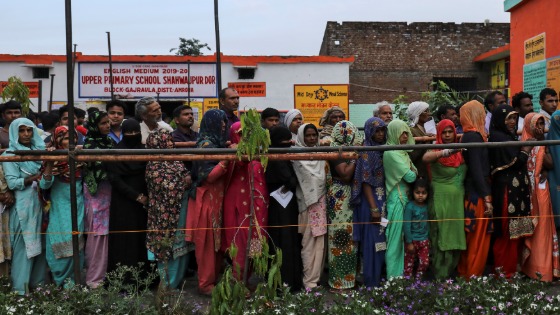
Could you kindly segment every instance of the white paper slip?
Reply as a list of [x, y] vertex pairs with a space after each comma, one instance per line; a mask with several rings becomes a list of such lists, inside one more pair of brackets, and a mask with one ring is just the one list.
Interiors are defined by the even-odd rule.
[[282, 189], [284, 189], [284, 186], [283, 186], [269, 194], [271, 195], [270, 196], [274, 198], [277, 202], [285, 208], [286, 208], [289, 203], [293, 197], [293, 193], [289, 190], [285, 193], [282, 192]]
[[434, 119], [428, 120], [430, 121], [425, 122], [424, 127], [427, 134], [437, 134], [436, 124], [435, 123]]
[[545, 181], [541, 183], [539, 183], [538, 188], [542, 190], [545, 189], [546, 189], [546, 181]]
[[386, 227], [389, 222], [389, 220], [386, 220], [388, 219], [382, 217], [381, 220], [380, 225], [384, 227]]

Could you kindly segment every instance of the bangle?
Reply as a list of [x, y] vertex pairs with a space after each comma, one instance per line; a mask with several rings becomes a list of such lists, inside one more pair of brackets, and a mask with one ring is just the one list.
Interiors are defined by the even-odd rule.
[[221, 168], [222, 166], [222, 169], [226, 170], [226, 166], [224, 166], [220, 161], [218, 164]]
[[370, 208], [370, 211], [373, 213], [379, 213], [379, 209], [377, 208]]
[[136, 199], [137, 202], [140, 202], [141, 200], [144, 196], [144, 195], [142, 192]]
[[523, 150], [520, 151], [520, 152], [528, 156], [529, 156], [529, 153]]

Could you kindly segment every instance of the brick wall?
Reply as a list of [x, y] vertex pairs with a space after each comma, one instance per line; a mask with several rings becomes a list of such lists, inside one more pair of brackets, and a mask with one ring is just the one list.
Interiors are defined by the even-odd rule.
[[487, 72], [485, 72], [482, 65], [473, 63], [473, 58], [482, 53], [509, 43], [509, 23], [414, 23], [408, 24], [404, 22], [328, 22], [326, 28], [319, 55], [342, 56], [352, 56], [356, 58], [350, 69], [350, 99], [355, 103], [374, 103], [384, 100], [391, 101], [401, 94], [407, 95], [409, 102], [418, 99], [420, 95], [409, 91], [426, 91], [433, 77], [476, 78], [476, 89], [488, 89], [490, 84]]

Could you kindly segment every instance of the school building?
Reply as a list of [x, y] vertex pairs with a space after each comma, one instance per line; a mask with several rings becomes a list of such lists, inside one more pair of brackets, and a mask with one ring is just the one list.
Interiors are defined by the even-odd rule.
[[[308, 122], [317, 122], [325, 108], [337, 105], [348, 110], [349, 96], [348, 92], [349, 68], [355, 57], [313, 56], [235, 56], [221, 55], [222, 86], [235, 87], [241, 96], [240, 110], [255, 108], [260, 111], [267, 107], [274, 107], [281, 111], [299, 108]], [[171, 114], [174, 108], [182, 104], [191, 104], [197, 116], [205, 110], [218, 107], [217, 95], [220, 89], [217, 84], [216, 71], [216, 55], [203, 56], [145, 55], [112, 55], [112, 80], [115, 97], [129, 104], [129, 115], [133, 114], [133, 106], [138, 99], [147, 96], [158, 97], [164, 113]], [[23, 80], [30, 89], [33, 104], [32, 109], [38, 111], [58, 108], [66, 103], [66, 55], [12, 55], [0, 54], [0, 84], [5, 84], [8, 78], [15, 75]], [[92, 106], [104, 107], [106, 102], [111, 99], [111, 73], [107, 55], [86, 55], [78, 52], [75, 56], [73, 83], [76, 108], [86, 108]]]

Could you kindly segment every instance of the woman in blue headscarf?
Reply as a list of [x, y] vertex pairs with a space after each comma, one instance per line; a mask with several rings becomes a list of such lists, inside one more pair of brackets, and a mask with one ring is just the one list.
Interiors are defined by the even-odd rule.
[[[352, 192], [350, 202], [354, 207], [353, 217], [354, 221], [353, 240], [360, 243], [360, 248], [363, 255], [363, 267], [364, 283], [366, 287], [380, 286], [382, 269], [385, 261], [386, 240], [384, 227], [379, 224], [382, 217], [386, 218], [386, 206], [385, 183], [383, 164], [383, 151], [367, 151], [362, 153], [357, 161], [352, 186]], [[380, 118], [372, 117], [365, 122], [364, 129], [365, 133], [364, 146], [376, 146], [383, 145], [386, 141], [386, 124]]]
[[[13, 290], [22, 295], [29, 291], [29, 287], [34, 287], [43, 284], [46, 265], [45, 255], [42, 251], [42, 239], [41, 235], [42, 213], [37, 187], [37, 182], [41, 177], [40, 170], [42, 163], [38, 161], [24, 161], [20, 162], [3, 162], [6, 181], [10, 190], [14, 191], [16, 200], [10, 211], [10, 227], [12, 250], [13, 254], [11, 276]], [[32, 121], [25, 118], [18, 118], [10, 124], [9, 132], [10, 144], [4, 155], [12, 155], [9, 151], [22, 150], [45, 150], [45, 145]]]

